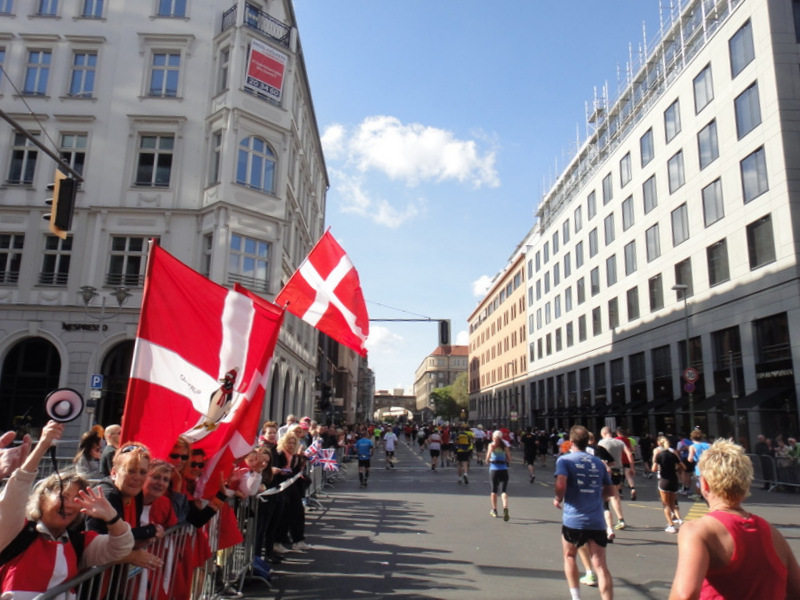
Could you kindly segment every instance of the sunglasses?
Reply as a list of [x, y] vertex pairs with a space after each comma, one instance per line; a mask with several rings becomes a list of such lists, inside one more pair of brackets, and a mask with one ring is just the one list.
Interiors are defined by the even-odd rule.
[[134, 445], [130, 445], [121, 449], [120, 452], [122, 454], [131, 452], [137, 449], [139, 447]]
[[203, 468], [205, 464], [204, 462], [196, 462], [192, 461], [189, 465], [193, 468]]
[[189, 455], [187, 454], [170, 453], [168, 458], [175, 460], [181, 459], [181, 460], [185, 461], [189, 459]]

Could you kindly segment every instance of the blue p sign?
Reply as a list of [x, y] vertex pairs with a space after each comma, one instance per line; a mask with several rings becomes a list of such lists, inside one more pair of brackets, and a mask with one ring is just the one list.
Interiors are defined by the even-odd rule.
[[103, 374], [92, 374], [90, 381], [90, 385], [91, 389], [102, 389], [103, 385]]

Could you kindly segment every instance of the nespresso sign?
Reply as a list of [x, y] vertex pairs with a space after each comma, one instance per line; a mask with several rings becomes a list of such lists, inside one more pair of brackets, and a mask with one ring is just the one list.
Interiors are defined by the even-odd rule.
[[108, 325], [104, 324], [82, 323], [62, 323], [62, 329], [66, 331], [72, 332], [79, 331], [89, 331], [93, 332], [106, 331], [108, 330]]

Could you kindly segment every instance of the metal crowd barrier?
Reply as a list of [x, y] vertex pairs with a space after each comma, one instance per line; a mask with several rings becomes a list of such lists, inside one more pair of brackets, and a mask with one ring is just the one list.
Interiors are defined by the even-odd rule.
[[762, 483], [767, 487], [768, 491], [772, 491], [778, 488], [800, 488], [800, 459], [789, 457], [774, 457], [767, 455], [748, 454], [754, 469], [754, 482]]

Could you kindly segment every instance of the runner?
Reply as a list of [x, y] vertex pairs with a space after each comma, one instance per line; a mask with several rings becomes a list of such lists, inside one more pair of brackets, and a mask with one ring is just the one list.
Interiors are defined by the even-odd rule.
[[442, 439], [438, 428], [434, 428], [430, 435], [427, 438], [426, 443], [430, 452], [431, 462], [431, 470], [436, 471], [437, 469], [437, 464], [440, 460], [441, 448], [441, 443]]
[[484, 449], [487, 437], [482, 424], [478, 424], [476, 428], [472, 429], [474, 447], [476, 454], [476, 460], [478, 465], [482, 465], [484, 460]]
[[396, 445], [398, 438], [394, 431], [390, 429], [384, 436], [384, 447], [386, 458], [386, 469], [394, 468], [394, 457]]
[[535, 463], [537, 454], [538, 440], [536, 436], [532, 431], [532, 427], [529, 426], [521, 437], [521, 441], [523, 446], [523, 456], [524, 463], [527, 467], [529, 474], [529, 482], [534, 484], [535, 478]]
[[368, 430], [362, 430], [360, 439], [355, 443], [355, 447], [358, 457], [358, 468], [360, 484], [361, 487], [367, 487], [370, 468], [370, 460], [374, 450], [374, 444], [368, 436]]
[[462, 424], [460, 429], [455, 438], [455, 446], [457, 454], [458, 470], [458, 484], [469, 484], [468, 476], [469, 468], [469, 464], [473, 447], [473, 435], [466, 424]]
[[492, 435], [492, 440], [486, 452], [485, 460], [489, 465], [489, 469], [491, 488], [490, 502], [492, 507], [490, 513], [492, 517], [497, 517], [497, 496], [498, 486], [501, 490], [501, 498], [503, 509], [503, 520], [508, 522], [509, 518], [507, 488], [509, 477], [508, 471], [511, 460], [511, 455], [508, 443], [503, 440], [501, 431], [494, 431]]

